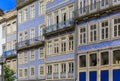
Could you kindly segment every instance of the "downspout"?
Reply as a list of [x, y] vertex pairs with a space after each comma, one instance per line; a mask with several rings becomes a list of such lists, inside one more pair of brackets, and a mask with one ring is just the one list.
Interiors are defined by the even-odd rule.
[[78, 63], [77, 65], [78, 61], [77, 63], [78, 58], [77, 60], [77, 55], [78, 49], [77, 51], [78, 41], [78, 31], [77, 22], [75, 18], [78, 16], [78, 11], [77, 13], [78, 9], [78, 0], [75, 0], [74, 11], [74, 24], [75, 28], [74, 32], [75, 30], [74, 35], [74, 51], [75, 55], [74, 62], [74, 72], [75, 70], [74, 75], [74, 81], [77, 81], [78, 76], [77, 72], [78, 73], [77, 69], [78, 70], [77, 66], [78, 68]]

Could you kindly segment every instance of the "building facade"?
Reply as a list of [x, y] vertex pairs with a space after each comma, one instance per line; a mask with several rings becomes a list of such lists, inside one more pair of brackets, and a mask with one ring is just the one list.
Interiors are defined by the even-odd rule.
[[46, 80], [45, 79], [45, 53], [44, 42], [45, 44], [44, 38], [42, 32], [42, 30], [45, 26], [45, 16], [46, 10], [45, 12], [46, 7], [46, 5], [45, 7], [46, 1], [44, 0], [17, 0], [17, 16], [18, 20], [17, 25], [17, 42], [17, 50], [16, 48], [18, 55], [18, 80], [21, 81], [26, 81], [24, 80], [33, 81], [37, 80], [42, 81]]
[[78, 5], [75, 12], [76, 16], [75, 18], [78, 30], [77, 32], [79, 33], [77, 35], [78, 39], [78, 61], [78, 81], [119, 81], [120, 79], [119, 75], [120, 75], [120, 53], [120, 48], [119, 30], [120, 26], [119, 23], [120, 15], [119, 6], [120, 1], [114, 0], [97, 0], [99, 1], [93, 0], [76, 0], [76, 4], [78, 4]]
[[17, 30], [16, 23], [16, 17], [17, 13], [16, 15], [16, 10], [12, 10], [7, 12], [4, 14], [6, 25], [5, 23], [6, 31], [6, 42], [4, 43], [5, 47], [5, 52], [4, 50], [3, 54], [6, 59], [6, 65], [15, 72], [16, 72], [17, 68], [17, 54], [15, 49], [16, 45], [15, 47], [16, 41], [16, 31], [17, 33], [16, 28]]
[[[5, 25], [6, 23], [4, 17], [4, 15], [1, 15], [0, 18], [0, 58], [2, 56], [4, 51], [5, 51], [5, 46], [4, 45], [6, 41], [6, 29]], [[1, 65], [0, 67], [0, 76], [1, 74]], [[1, 13], [3, 13], [2, 11]]]

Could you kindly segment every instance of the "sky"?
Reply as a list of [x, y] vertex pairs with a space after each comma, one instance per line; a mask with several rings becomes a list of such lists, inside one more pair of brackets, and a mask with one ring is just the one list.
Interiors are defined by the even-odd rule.
[[1, 8], [4, 12], [14, 9], [16, 6], [16, 0], [0, 0], [0, 10]]

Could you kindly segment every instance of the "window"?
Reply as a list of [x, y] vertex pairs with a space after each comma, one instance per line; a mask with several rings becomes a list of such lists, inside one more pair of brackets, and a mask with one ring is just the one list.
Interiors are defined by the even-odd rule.
[[15, 49], [16, 45], [16, 40], [13, 40], [13, 49]]
[[35, 28], [31, 28], [30, 31], [30, 43], [34, 43], [36, 38], [35, 37]]
[[40, 56], [39, 54], [40, 59], [41, 58], [44, 58], [44, 48], [40, 48], [39, 51]]
[[114, 34], [113, 32], [114, 37], [119, 37], [120, 35], [120, 18], [116, 18], [118, 19], [114, 19], [114, 30], [113, 28]]
[[26, 30], [24, 33], [24, 39], [25, 41], [28, 40], [28, 32]]
[[79, 55], [80, 67], [80, 68], [85, 67], [86, 67], [86, 55], [81, 55], [80, 57]]
[[87, 35], [87, 31], [85, 27], [81, 27], [83, 28], [80, 28], [80, 38], [79, 36], [80, 41], [80, 45], [87, 43], [86, 42], [87, 37], [86, 39]]
[[101, 39], [107, 39], [108, 37], [108, 21], [105, 21], [101, 23]]
[[52, 24], [52, 15], [50, 13], [48, 16], [47, 26], [51, 26]]
[[45, 11], [44, 8], [45, 10], [44, 1], [40, 1], [39, 4], [39, 14], [41, 15], [45, 13]]
[[73, 37], [69, 37], [69, 51], [73, 51], [73, 46], [74, 48], [73, 44], [74, 46], [73, 41]]
[[101, 0], [101, 6], [103, 7], [108, 5], [108, 0]]
[[64, 9], [61, 10], [62, 16], [61, 15], [62, 19], [63, 25], [66, 25], [66, 17], [67, 19], [66, 14], [66, 10]]
[[48, 75], [51, 75], [52, 73], [52, 65], [48, 65]]
[[18, 55], [18, 64], [22, 64], [23, 60], [22, 57], [23, 55], [21, 51]]
[[101, 65], [108, 65], [109, 63], [109, 52], [102, 52], [101, 55]]
[[90, 66], [97, 66], [97, 54], [95, 53], [91, 54], [90, 55]]
[[59, 68], [58, 64], [55, 64], [54, 67], [54, 73], [58, 73], [59, 69]]
[[62, 64], [61, 65], [61, 73], [66, 73], [66, 64], [64, 63]]
[[18, 12], [18, 23], [21, 23], [22, 21], [22, 12], [20, 12], [22, 11]]
[[40, 24], [39, 29], [39, 35], [40, 37], [43, 36], [43, 31], [42, 31], [44, 27], [45, 26], [41, 26]]
[[52, 42], [48, 42], [48, 55], [52, 54]]
[[115, 4], [119, 4], [120, 2], [119, 0], [113, 0], [114, 5]]
[[32, 66], [30, 72], [31, 70], [31, 76], [34, 76], [35, 74], [35, 68], [33, 67]]
[[19, 69], [19, 77], [24, 77], [22, 76], [23, 74], [22, 69]]
[[21, 33], [20, 32], [18, 37], [19, 37], [18, 41], [20, 42], [23, 41], [23, 34]]
[[89, 34], [90, 40], [89, 38], [90, 42], [95, 42], [97, 39], [97, 29], [96, 24], [92, 24], [94, 25], [90, 25], [90, 29]]
[[60, 41], [56, 40], [54, 42], [54, 52], [55, 54], [59, 52], [59, 42]]
[[44, 66], [40, 66], [40, 75], [44, 75]]
[[35, 51], [36, 50], [32, 49], [30, 51], [30, 58], [31, 60], [35, 60]]
[[92, 10], [96, 9], [97, 3], [96, 5], [96, 0], [90, 0], [90, 10]]
[[80, 14], [82, 14], [86, 12], [86, 0], [81, 0], [80, 3]]
[[113, 64], [120, 64], [120, 50], [114, 50], [113, 53]]
[[58, 11], [54, 13], [54, 24], [58, 25], [56, 26], [58, 27], [59, 22], [59, 18]]
[[27, 63], [28, 61], [28, 52], [26, 50], [24, 53], [24, 63]]
[[28, 17], [28, 12], [27, 8], [25, 9], [24, 10], [24, 21], [27, 21]]
[[6, 36], [6, 27], [4, 25], [2, 28], [2, 38], [5, 38]]
[[32, 5], [30, 8], [30, 13], [31, 11], [30, 17], [31, 19], [35, 17], [35, 5]]
[[24, 69], [24, 76], [27, 77], [28, 75], [28, 70], [26, 69]]
[[61, 41], [61, 52], [66, 52], [66, 39], [64, 37]]
[[68, 15], [69, 19], [71, 19], [73, 18], [73, 14], [74, 8], [75, 7], [71, 6], [69, 8], [69, 17]]
[[69, 64], [69, 73], [73, 73], [74, 71], [74, 64], [75, 63], [71, 62]]

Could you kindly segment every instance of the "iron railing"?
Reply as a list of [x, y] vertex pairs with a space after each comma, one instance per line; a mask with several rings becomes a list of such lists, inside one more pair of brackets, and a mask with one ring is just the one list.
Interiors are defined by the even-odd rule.
[[57, 24], [51, 25], [43, 29], [43, 34], [44, 34], [55, 31], [61, 29], [72, 26], [74, 24], [73, 19], [68, 19], [70, 20], [63, 21]]
[[68, 78], [73, 78], [74, 76], [74, 72], [68, 72]]
[[48, 73], [47, 75], [47, 79], [52, 79], [52, 73]]
[[58, 79], [59, 78], [59, 74], [60, 73], [57, 72], [53, 73], [53, 77], [54, 79]]
[[19, 48], [31, 45], [31, 44], [35, 44], [37, 42], [43, 41], [44, 40], [43, 36], [38, 36], [40, 37], [35, 37], [31, 39], [26, 40], [18, 42], [17, 44], [16, 42], [16, 48]]
[[66, 72], [61, 72], [60, 78], [61, 77], [62, 78], [66, 78]]
[[116, 3], [111, 0], [102, 0], [97, 2], [91, 3], [90, 4], [90, 5], [80, 7], [78, 10], [75, 10], [75, 17], [76, 15], [79, 16], [83, 16], [88, 15], [92, 13], [99, 12], [105, 9], [111, 8], [116, 6], [120, 5], [120, 1]]

